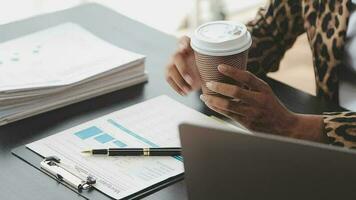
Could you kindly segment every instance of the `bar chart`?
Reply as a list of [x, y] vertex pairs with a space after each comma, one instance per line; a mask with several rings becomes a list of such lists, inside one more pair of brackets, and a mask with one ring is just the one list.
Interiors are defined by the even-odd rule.
[[128, 145], [123, 142], [117, 139], [111, 135], [105, 132], [96, 126], [92, 126], [79, 131], [73, 134], [82, 140], [85, 140], [90, 138], [94, 138], [94, 140], [102, 144], [105, 144], [111, 142], [115, 145], [120, 148], [126, 147]]

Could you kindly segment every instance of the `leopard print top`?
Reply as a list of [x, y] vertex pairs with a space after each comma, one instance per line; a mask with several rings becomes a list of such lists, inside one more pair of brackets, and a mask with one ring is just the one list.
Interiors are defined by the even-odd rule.
[[[254, 42], [250, 50], [248, 64], [249, 70], [259, 75], [264, 75], [269, 72], [278, 70], [279, 64], [285, 53], [294, 43], [299, 35], [306, 32], [312, 50], [316, 84], [317, 86], [317, 96], [338, 103], [338, 71], [345, 66], [343, 64], [343, 53], [346, 37], [346, 32], [350, 14], [354, 6], [350, 0], [270, 0], [267, 6], [259, 10], [255, 19], [247, 24], [248, 28], [252, 35]], [[329, 137], [332, 144], [348, 147], [356, 147], [356, 112], [332, 112], [323, 114], [324, 124], [324, 132]]]

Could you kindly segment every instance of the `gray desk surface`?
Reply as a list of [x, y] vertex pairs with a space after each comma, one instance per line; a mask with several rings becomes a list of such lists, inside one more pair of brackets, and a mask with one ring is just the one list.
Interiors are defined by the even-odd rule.
[[[35, 17], [5, 25], [0, 26], [0, 42], [5, 41], [65, 22], [71, 21], [81, 25], [100, 37], [123, 48], [147, 55], [146, 67], [149, 72], [149, 82], [79, 103], [0, 127], [0, 199], [35, 199], [82, 199], [80, 197], [63, 186], [59, 184], [11, 154], [11, 149], [39, 139], [119, 109], [159, 95], [165, 94], [195, 109], [207, 114], [213, 114], [200, 102], [197, 92], [186, 97], [181, 97], [173, 92], [165, 82], [164, 77], [164, 67], [170, 55], [174, 51], [176, 44], [176, 38], [162, 33], [96, 4], [89, 4], [67, 10]], [[292, 110], [305, 113], [320, 113], [324, 110], [336, 110], [338, 107], [301, 92], [275, 81], [268, 79], [274, 90], [284, 103]], [[165, 200], [174, 199], [186, 199], [186, 194], [184, 186], [184, 181], [180, 181], [149, 196], [145, 199], [161, 199]]]

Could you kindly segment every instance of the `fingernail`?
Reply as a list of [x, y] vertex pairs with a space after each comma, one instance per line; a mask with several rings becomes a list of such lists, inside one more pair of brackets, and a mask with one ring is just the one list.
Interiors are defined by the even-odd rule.
[[228, 68], [224, 65], [219, 65], [218, 68], [219, 71], [223, 71], [227, 69]]
[[207, 88], [212, 89], [213, 87], [213, 83], [211, 82], [207, 82], [206, 85]]
[[184, 75], [184, 80], [190, 85], [194, 84], [193, 83], [193, 80], [190, 75]]
[[206, 100], [206, 96], [202, 94], [201, 93], [200, 98], [204, 103]]
[[186, 93], [189, 93], [190, 89], [187, 87], [183, 86], [182, 89], [184, 92], [184, 93], [188, 94]]

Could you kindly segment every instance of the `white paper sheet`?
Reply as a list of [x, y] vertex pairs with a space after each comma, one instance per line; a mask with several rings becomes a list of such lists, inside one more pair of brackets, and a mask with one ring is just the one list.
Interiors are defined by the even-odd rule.
[[79, 81], [111, 70], [120, 66], [124, 67], [131, 63], [142, 60], [144, 56], [119, 48], [97, 37], [78, 25], [73, 23], [66, 23], [19, 38], [5, 42], [0, 44], [0, 92], [8, 92], [27, 89], [53, 87], [71, 84]]
[[183, 166], [181, 157], [101, 157], [87, 156], [80, 154], [80, 151], [93, 148], [126, 147], [175, 147], [180, 146], [178, 131], [178, 125], [184, 121], [188, 121], [193, 123], [216, 124], [217, 122], [206, 116], [173, 100], [166, 96], [160, 96], [150, 100], [104, 116], [27, 145], [27, 147], [43, 156], [50, 156], [55, 155], [62, 159], [66, 164], [70, 163], [76, 170], [83, 171], [96, 177], [98, 180], [95, 187], [113, 198], [119, 199], [137, 192], [152, 185], [160, 182], [169, 178], [183, 173]]
[[22, 106], [8, 110], [0, 110], [0, 125], [3, 125], [21, 119], [48, 111], [81, 101], [95, 97], [100, 95], [105, 94], [124, 88], [141, 83], [147, 80], [147, 74], [141, 75], [128, 77], [128, 79], [122, 80], [118, 79], [113, 81], [107, 82], [102, 85], [111, 85], [107, 87], [101, 87], [98, 85], [96, 85], [100, 87], [88, 88], [85, 91], [76, 89], [66, 93], [63, 97], [55, 98], [60, 95], [55, 95], [44, 99], [44, 101], [31, 101], [29, 105]]

